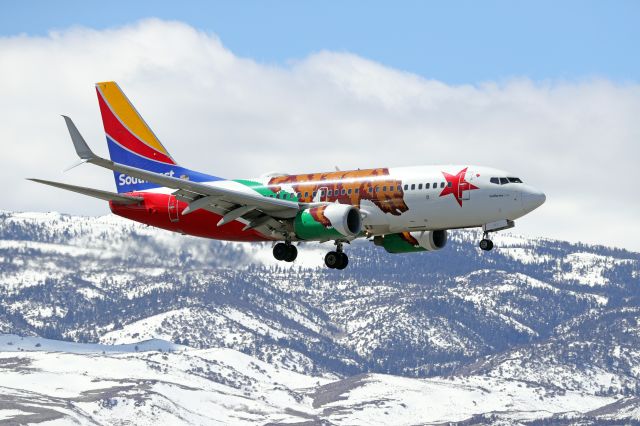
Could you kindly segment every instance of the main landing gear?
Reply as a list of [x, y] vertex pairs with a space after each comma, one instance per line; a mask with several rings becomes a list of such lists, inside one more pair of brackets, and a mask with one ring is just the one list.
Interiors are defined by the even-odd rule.
[[273, 255], [276, 259], [280, 261], [293, 262], [297, 257], [297, 248], [289, 242], [283, 243], [282, 242], [276, 244], [273, 248]]
[[341, 270], [345, 268], [348, 264], [348, 257], [343, 251], [343, 242], [336, 242], [337, 249], [328, 253], [325, 257], [325, 263], [328, 268]]

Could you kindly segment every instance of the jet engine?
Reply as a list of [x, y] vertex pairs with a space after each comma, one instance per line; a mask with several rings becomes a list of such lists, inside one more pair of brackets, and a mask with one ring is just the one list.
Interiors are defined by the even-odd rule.
[[353, 206], [344, 204], [329, 204], [321, 206], [312, 207], [299, 212], [294, 219], [294, 230], [297, 237], [303, 240], [328, 240], [338, 238], [353, 238], [360, 234], [362, 229], [362, 223], [359, 209]]
[[447, 230], [437, 230], [435, 231], [428, 231], [406, 232], [381, 236], [377, 236], [373, 239], [375, 244], [381, 246], [389, 253], [403, 253], [425, 251], [433, 251], [442, 249], [447, 243]]

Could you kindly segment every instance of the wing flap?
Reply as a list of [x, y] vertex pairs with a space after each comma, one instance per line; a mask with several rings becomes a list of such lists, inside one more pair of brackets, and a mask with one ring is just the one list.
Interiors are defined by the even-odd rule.
[[259, 194], [252, 194], [218, 186], [204, 184], [148, 171], [129, 166], [124, 165], [100, 158], [87, 160], [89, 162], [108, 169], [117, 171], [136, 178], [146, 180], [170, 188], [178, 190], [185, 190], [207, 196], [212, 196], [209, 200], [212, 204], [216, 204], [214, 200], [217, 198], [224, 201], [242, 205], [249, 205], [254, 206], [264, 212], [279, 217], [294, 217], [299, 208], [298, 203], [281, 199], [271, 198], [265, 197]]

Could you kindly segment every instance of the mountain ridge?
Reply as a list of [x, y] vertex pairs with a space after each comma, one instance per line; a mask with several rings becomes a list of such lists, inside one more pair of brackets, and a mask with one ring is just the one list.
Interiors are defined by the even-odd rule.
[[[640, 385], [640, 307], [638, 289], [640, 281], [640, 254], [622, 249], [527, 238], [508, 233], [495, 235], [496, 248], [489, 254], [477, 249], [477, 231], [452, 231], [449, 245], [439, 252], [392, 256], [367, 241], [347, 246], [351, 262], [346, 271], [326, 271], [321, 258], [330, 245], [302, 244], [299, 261], [284, 265], [272, 260], [269, 244], [247, 245], [197, 239], [150, 228], [112, 216], [93, 218], [47, 213], [13, 213], [0, 210], [0, 332], [81, 342], [131, 343], [155, 337], [197, 349], [224, 347], [239, 351], [274, 366], [337, 383], [364, 374], [403, 376], [417, 380], [443, 378], [505, 381], [509, 386], [526, 383], [541, 391], [542, 398], [561, 398], [569, 392], [599, 397], [632, 420]], [[469, 419], [493, 411], [469, 412]], [[357, 392], [363, 392], [367, 384], [358, 381]], [[559, 402], [551, 413], [564, 412]]]

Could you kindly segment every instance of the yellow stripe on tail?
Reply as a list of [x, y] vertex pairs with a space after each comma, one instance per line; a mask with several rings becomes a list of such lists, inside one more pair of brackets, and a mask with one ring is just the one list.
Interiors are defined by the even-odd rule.
[[100, 82], [95, 85], [112, 111], [123, 124], [139, 139], [149, 146], [170, 157], [168, 152], [161, 143], [116, 83], [117, 82]]

